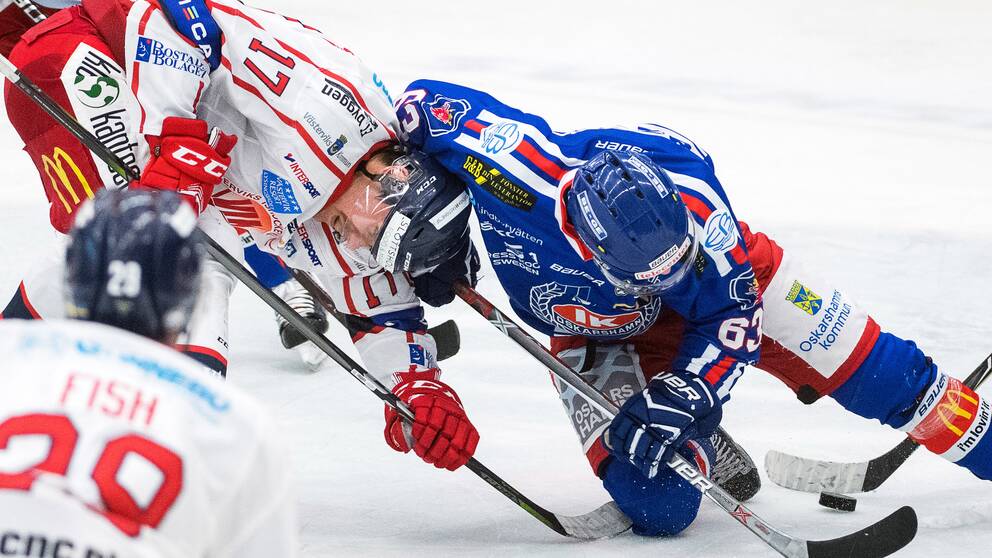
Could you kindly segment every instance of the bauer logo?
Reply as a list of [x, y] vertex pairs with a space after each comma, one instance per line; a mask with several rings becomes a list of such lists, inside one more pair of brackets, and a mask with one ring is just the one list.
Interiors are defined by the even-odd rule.
[[816, 315], [820, 310], [823, 303], [822, 298], [796, 280], [793, 284], [785, 300], [791, 302], [798, 308], [810, 315]]
[[421, 101], [421, 106], [427, 117], [427, 122], [431, 135], [435, 137], [450, 133], [459, 127], [461, 121], [472, 107], [466, 100], [449, 98], [439, 94], [430, 102]]
[[268, 206], [274, 212], [286, 214], [300, 214], [302, 211], [293, 191], [291, 183], [287, 180], [268, 170], [263, 170], [261, 180], [261, 189]]
[[209, 66], [201, 59], [189, 52], [164, 46], [161, 42], [150, 38], [139, 36], [137, 46], [136, 61], [171, 68], [202, 78], [208, 74]]

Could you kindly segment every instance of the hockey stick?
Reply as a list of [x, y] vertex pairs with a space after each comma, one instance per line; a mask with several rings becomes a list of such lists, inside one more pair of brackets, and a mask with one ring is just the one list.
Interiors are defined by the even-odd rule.
[[[793, 490], [818, 493], [824, 491], [848, 494], [872, 491], [878, 488], [920, 447], [918, 443], [908, 437], [891, 450], [879, 456], [864, 462], [845, 463], [819, 460], [801, 457], [773, 450], [768, 452], [765, 459], [765, 469], [770, 480], [779, 485]], [[978, 389], [992, 372], [992, 353], [962, 382], [971, 389]]]
[[[409, 408], [376, 378], [321, 334], [312, 329], [309, 324], [284, 301], [265, 287], [236, 259], [209, 237], [200, 233], [209, 253], [213, 257], [273, 309], [387, 405], [397, 410], [405, 420], [412, 422], [414, 417]], [[610, 503], [583, 515], [574, 517], [555, 514], [536, 504], [473, 457], [465, 466], [510, 500], [547, 526], [562, 535], [585, 539], [603, 538], [618, 534], [628, 527], [618, 530], [615, 515], [623, 515]], [[137, 171], [129, 167], [45, 93], [26, 77], [5, 57], [0, 54], [0, 72], [13, 84], [74, 135], [113, 170], [130, 181], [138, 179]]]
[[[291, 269], [292, 275], [319, 304], [349, 331], [354, 331], [352, 325], [359, 325], [364, 330], [373, 325], [369, 319], [342, 313], [335, 306], [333, 300], [323, 287], [307, 272], [299, 269]], [[460, 332], [456, 323], [450, 319], [434, 327], [428, 328], [427, 333], [434, 338], [437, 349], [436, 361], [443, 361], [457, 354], [460, 349]]]
[[[917, 532], [917, 520], [915, 512], [911, 507], [905, 506], [866, 528], [846, 536], [822, 541], [811, 541], [791, 536], [773, 527], [702, 474], [691, 464], [676, 453], [667, 465], [780, 554], [790, 558], [828, 558], [851, 557], [868, 558], [889, 556], [911, 542]], [[581, 377], [517, 324], [514, 320], [496, 308], [478, 292], [463, 282], [455, 284], [455, 293], [498, 329], [547, 367], [550, 371], [577, 391], [609, 418], [616, 416], [619, 409], [601, 393], [584, 381]]]

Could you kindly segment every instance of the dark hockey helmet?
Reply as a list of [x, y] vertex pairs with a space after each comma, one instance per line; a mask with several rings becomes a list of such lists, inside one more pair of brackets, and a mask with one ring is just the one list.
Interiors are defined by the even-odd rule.
[[194, 233], [197, 219], [192, 209], [174, 192], [145, 189], [130, 189], [118, 191], [104, 190], [80, 209], [75, 219], [66, 253], [65, 280], [66, 309], [69, 317], [107, 324], [163, 342], [171, 342], [188, 324], [199, 288], [202, 251]]
[[626, 293], [640, 296], [660, 293], [680, 283], [692, 267], [698, 247], [691, 218], [676, 186], [666, 172], [640, 153], [607, 151], [599, 153], [578, 169], [566, 198], [566, 210], [570, 221], [582, 241], [592, 252], [595, 263], [612, 284]]
[[393, 161], [390, 170], [375, 179], [382, 185], [382, 198], [389, 208], [371, 248], [372, 255], [388, 272], [409, 272], [415, 276], [430, 271], [459, 253], [469, 241], [470, 201], [466, 186], [432, 158], [418, 150], [401, 155]]

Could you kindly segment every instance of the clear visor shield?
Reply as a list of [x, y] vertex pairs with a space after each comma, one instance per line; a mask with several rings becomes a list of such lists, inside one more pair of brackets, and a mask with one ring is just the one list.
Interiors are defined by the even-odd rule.
[[622, 279], [611, 273], [608, 267], [596, 260], [596, 264], [607, 279], [616, 287], [627, 294], [635, 296], [643, 296], [659, 294], [673, 287], [682, 281], [693, 266], [698, 250], [698, 244], [693, 235], [687, 235], [682, 244], [673, 246], [671, 254], [663, 254], [659, 257], [660, 265], [648, 271], [635, 273], [633, 279]]
[[336, 215], [332, 225], [336, 240], [354, 250], [368, 249], [373, 246], [381, 230], [401, 199], [423, 171], [415, 161], [404, 155], [394, 160], [379, 176], [370, 176], [362, 166], [356, 174], [354, 181], [337, 204], [341, 211]]

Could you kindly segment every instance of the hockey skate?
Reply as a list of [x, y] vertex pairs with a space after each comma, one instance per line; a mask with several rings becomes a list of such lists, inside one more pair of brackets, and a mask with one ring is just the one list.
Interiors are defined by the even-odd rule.
[[744, 502], [756, 495], [760, 489], [761, 483], [759, 472], [753, 461], [744, 449], [734, 441], [721, 426], [711, 435], [710, 440], [716, 453], [716, 462], [710, 478], [737, 500]]
[[[318, 333], [325, 333], [329, 326], [326, 313], [323, 308], [319, 306], [309, 292], [295, 279], [291, 279], [271, 289], [308, 322]], [[290, 324], [281, 316], [276, 314], [280, 339], [284, 347], [288, 349], [295, 349], [303, 361], [312, 369], [317, 369], [327, 356], [312, 343], [308, 341], [298, 329]]]

